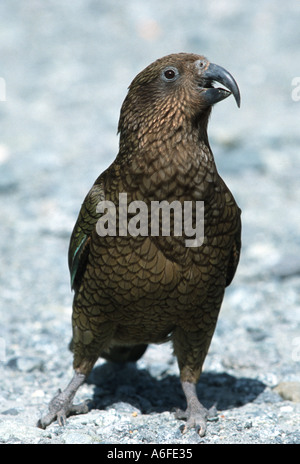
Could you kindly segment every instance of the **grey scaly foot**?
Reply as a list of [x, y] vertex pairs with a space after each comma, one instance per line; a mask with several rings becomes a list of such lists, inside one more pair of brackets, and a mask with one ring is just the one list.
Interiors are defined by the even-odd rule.
[[59, 390], [58, 392], [49, 403], [49, 412], [38, 421], [37, 426], [44, 429], [51, 423], [56, 419], [61, 426], [65, 425], [67, 417], [73, 414], [78, 414], [87, 413], [89, 409], [86, 402], [81, 403], [77, 405], [73, 405], [73, 399], [78, 389], [82, 384], [87, 376], [76, 372], [70, 383], [64, 391]]
[[191, 408], [187, 408], [185, 411], [177, 409], [174, 416], [178, 419], [183, 419], [187, 421], [182, 431], [183, 434], [188, 433], [186, 432], [194, 427], [198, 434], [202, 437], [206, 434], [207, 425], [207, 421], [213, 419], [217, 416], [217, 411], [215, 406], [212, 406], [209, 410], [203, 407], [204, 406], [200, 403]]
[[215, 406], [213, 406], [208, 410], [200, 403], [197, 397], [196, 391], [196, 387], [194, 384], [187, 382], [182, 382], [182, 386], [187, 400], [187, 409], [183, 411], [179, 409], [175, 412], [175, 417], [178, 419], [185, 419], [186, 423], [183, 429], [182, 433], [186, 433], [190, 428], [195, 428], [198, 434], [202, 437], [206, 434], [207, 421], [217, 416], [217, 411]]

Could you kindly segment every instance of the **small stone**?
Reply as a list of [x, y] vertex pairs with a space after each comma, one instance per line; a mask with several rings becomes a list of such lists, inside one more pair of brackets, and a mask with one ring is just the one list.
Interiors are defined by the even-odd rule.
[[287, 414], [292, 413], [293, 411], [293, 407], [290, 405], [286, 405], [288, 406], [282, 406], [280, 409], [281, 412]]
[[28, 357], [15, 357], [10, 359], [7, 364], [10, 368], [21, 371], [22, 372], [27, 372], [29, 373], [36, 370], [43, 371], [44, 369], [44, 361], [38, 358], [34, 357]]
[[45, 392], [43, 390], [39, 389], [37, 390], [36, 390], [32, 393], [31, 397], [32, 395], [32, 398], [41, 398], [45, 396]]
[[129, 403], [124, 402], [120, 401], [120, 402], [113, 403], [108, 409], [113, 408], [119, 413], [131, 414], [133, 417], [133, 415], [137, 416], [140, 412], [141, 411], [134, 406]]
[[19, 414], [19, 411], [15, 408], [12, 408], [8, 409], [4, 411], [1, 412], [2, 415], [11, 415], [15, 416]]
[[277, 385], [274, 389], [274, 391], [278, 393], [283, 399], [288, 400], [294, 402], [300, 402], [300, 382], [295, 382], [289, 381], [291, 382], [282, 382]]
[[248, 421], [244, 424], [244, 428], [246, 429], [248, 429], [252, 428], [252, 421]]
[[95, 441], [92, 436], [89, 435], [81, 432], [75, 432], [72, 431], [64, 433], [63, 438], [65, 443], [68, 444], [89, 444], [94, 442]]

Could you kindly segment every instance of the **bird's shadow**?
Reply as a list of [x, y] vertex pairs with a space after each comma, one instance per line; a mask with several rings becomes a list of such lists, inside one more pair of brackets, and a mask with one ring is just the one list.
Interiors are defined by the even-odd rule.
[[[145, 369], [138, 369], [135, 363], [129, 363], [121, 365], [108, 362], [94, 368], [87, 380], [89, 384], [95, 384], [93, 399], [90, 405], [90, 409], [104, 409], [121, 402], [135, 407], [145, 414], [156, 412], [170, 411], [175, 407], [186, 409], [186, 403], [178, 375], [167, 375], [159, 379], [155, 378]], [[215, 404], [218, 410], [225, 410], [241, 406], [255, 400], [265, 389], [266, 385], [260, 381], [249, 378], [238, 378], [225, 373], [215, 373], [205, 372], [201, 376], [197, 386], [198, 397], [203, 405], [208, 409]]]

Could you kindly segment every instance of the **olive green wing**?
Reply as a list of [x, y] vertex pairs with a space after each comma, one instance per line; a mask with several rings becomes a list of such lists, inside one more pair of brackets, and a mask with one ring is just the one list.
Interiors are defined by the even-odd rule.
[[230, 285], [234, 277], [239, 262], [241, 247], [241, 221], [239, 220], [239, 224], [236, 232], [235, 237], [231, 251], [230, 257], [227, 270], [226, 282], [226, 286]]
[[239, 262], [241, 250], [241, 235], [242, 231], [241, 216], [242, 211], [241, 210], [236, 203], [235, 199], [222, 178], [219, 176], [220, 187], [223, 191], [224, 196], [226, 203], [225, 203], [227, 223], [229, 230], [231, 229], [230, 234], [234, 235], [233, 236], [233, 240], [230, 252], [226, 276], [226, 287], [230, 285], [235, 275]]
[[83, 203], [77, 220], [72, 233], [69, 246], [68, 257], [71, 282], [71, 286], [76, 292], [79, 287], [87, 263], [90, 247], [91, 235], [95, 228], [100, 215], [96, 210], [98, 203], [104, 199], [105, 195], [104, 196], [103, 182], [97, 181], [87, 195]]

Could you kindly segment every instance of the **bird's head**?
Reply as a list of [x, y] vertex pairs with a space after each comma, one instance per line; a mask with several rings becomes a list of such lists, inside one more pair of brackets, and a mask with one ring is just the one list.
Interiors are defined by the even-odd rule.
[[[134, 133], [139, 137], [144, 133], [154, 133], [166, 131], [176, 131], [188, 122], [199, 125], [203, 124], [205, 130], [212, 105], [224, 99], [233, 94], [238, 106], [240, 106], [240, 93], [236, 82], [230, 73], [220, 66], [209, 62], [206, 58], [200, 55], [184, 53], [167, 55], [155, 61], [138, 74], [132, 82], [125, 100], [122, 106], [119, 124], [119, 132]], [[215, 87], [216, 82], [222, 84], [227, 89]]]

